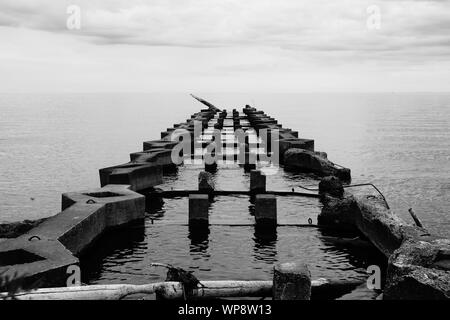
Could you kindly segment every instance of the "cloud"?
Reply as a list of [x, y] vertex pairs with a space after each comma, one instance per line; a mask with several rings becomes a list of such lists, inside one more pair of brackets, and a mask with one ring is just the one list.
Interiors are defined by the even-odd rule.
[[[63, 1], [43, 0], [28, 1], [20, 0], [3, 0], [0, 5], [0, 25], [17, 26], [59, 32], [71, 33], [75, 36], [80, 36], [99, 44], [121, 44], [159, 46], [213, 47], [255, 45], [277, 46], [289, 49], [339, 51], [397, 50], [417, 46], [425, 46], [431, 43], [446, 47], [450, 28], [450, 4], [445, 1], [362, 1], [358, 0], [334, 1], [315, 0], [311, 1], [286, 0], [277, 2], [266, 0], [175, 0], [153, 1], [131, 0], [102, 1], [96, 0]], [[67, 30], [65, 24], [67, 17], [66, 9], [69, 4], [80, 5], [82, 16], [82, 29], [76, 32]], [[366, 9], [373, 4], [378, 5], [381, 11], [381, 28], [377, 31], [369, 31], [366, 26], [368, 15]]]
[[[141, 79], [172, 77], [165, 80], [168, 84], [178, 74], [181, 87], [195, 78], [196, 83], [202, 83], [201, 76], [211, 82], [211, 77], [247, 76], [247, 81], [252, 82], [256, 75], [265, 74], [270, 81], [276, 73], [280, 80], [287, 75], [308, 84], [312, 78], [323, 81], [319, 76], [337, 79], [351, 73], [347, 83], [353, 83], [381, 72], [406, 73], [411, 80], [410, 70], [421, 70], [415, 75], [418, 84], [422, 75], [440, 74], [437, 81], [442, 85], [450, 63], [450, 1], [343, 0], [339, 1], [325, 0], [147, 0], [0, 0], [0, 36], [9, 37], [0, 48], [0, 56], [28, 61], [44, 60], [49, 69], [54, 65], [56, 73], [69, 58], [78, 66], [69, 70], [73, 77], [85, 81], [86, 77], [76, 74], [82, 65], [87, 67], [83, 71], [93, 77], [102, 73], [131, 78], [125, 71], [131, 65], [136, 73], [141, 72]], [[78, 5], [81, 10], [81, 30], [68, 30], [66, 26], [68, 15], [66, 11], [69, 5]], [[375, 4], [380, 10], [380, 29], [374, 30], [367, 29], [368, 8]], [[50, 53], [58, 50], [64, 45], [64, 55], [55, 56]], [[16, 68], [26, 71], [26, 67], [17, 63]], [[38, 36], [37, 41], [26, 42]], [[4, 59], [4, 68], [10, 69]], [[217, 80], [221, 87], [225, 82]], [[382, 74], [377, 77], [384, 80]]]

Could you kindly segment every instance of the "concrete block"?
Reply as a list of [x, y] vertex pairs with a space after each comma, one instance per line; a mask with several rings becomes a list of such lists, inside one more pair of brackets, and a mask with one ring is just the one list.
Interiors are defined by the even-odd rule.
[[277, 140], [279, 145], [279, 149], [280, 159], [284, 159], [284, 153], [289, 149], [295, 148], [302, 149], [310, 151], [314, 151], [314, 140], [310, 139], [302, 139], [293, 138], [289, 139], [281, 139]]
[[338, 166], [333, 163], [327, 159], [321, 157], [314, 152], [303, 149], [296, 148], [292, 148], [287, 150], [284, 154], [283, 159], [283, 164], [285, 165], [285, 169], [306, 172], [312, 172], [318, 175], [323, 176], [335, 176], [344, 181], [351, 181], [351, 174], [350, 169]]
[[162, 183], [162, 167], [158, 165], [142, 163], [127, 163], [121, 165], [105, 168], [99, 170], [101, 186], [104, 186], [110, 184], [117, 184], [130, 185], [132, 190], [137, 191], [144, 190]]
[[143, 149], [144, 151], [154, 149], [173, 149], [177, 144], [177, 142], [175, 142], [164, 140], [151, 140], [153, 141], [149, 141], [143, 142]]
[[274, 266], [273, 287], [273, 300], [310, 300], [311, 294], [311, 274], [306, 264], [300, 263], [281, 263]]
[[262, 225], [277, 225], [277, 209], [276, 198], [274, 195], [262, 194], [258, 194], [255, 198], [255, 215], [256, 223]]
[[266, 176], [259, 170], [252, 170], [250, 173], [250, 191], [253, 192], [265, 192], [266, 190]]
[[207, 194], [190, 194], [189, 197], [189, 225], [207, 225], [209, 221], [209, 213], [208, 215], [209, 207], [209, 198]]

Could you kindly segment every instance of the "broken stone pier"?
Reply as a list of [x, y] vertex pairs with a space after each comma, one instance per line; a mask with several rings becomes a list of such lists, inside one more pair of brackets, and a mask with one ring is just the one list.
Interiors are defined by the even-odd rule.
[[[189, 205], [186, 209], [186, 222], [192, 227], [209, 225], [209, 206], [215, 195], [225, 196], [235, 194], [247, 195], [255, 210], [255, 228], [262, 225], [277, 229], [277, 197], [284, 196], [320, 197], [324, 207], [318, 218], [320, 226], [331, 226], [339, 230], [351, 230], [364, 236], [390, 260], [384, 290], [384, 299], [448, 299], [450, 282], [450, 240], [431, 235], [426, 229], [405, 223], [388, 208], [384, 200], [376, 197], [356, 195], [344, 187], [351, 179], [351, 170], [332, 162], [325, 152], [315, 151], [313, 139], [299, 138], [299, 132], [284, 127], [274, 118], [248, 105], [241, 110], [221, 110], [203, 99], [193, 96], [207, 107], [193, 114], [188, 119], [162, 131], [159, 138], [143, 142], [142, 150], [131, 153], [129, 162], [106, 167], [99, 170], [100, 187], [62, 194], [60, 212], [33, 227], [19, 236], [0, 242], [0, 274], [12, 277], [19, 275], [23, 279], [25, 287], [39, 281], [41, 287], [58, 287], [66, 285], [68, 267], [79, 265], [84, 253], [106, 231], [143, 219], [151, 198], [189, 197]], [[274, 270], [274, 299], [310, 299], [311, 276], [307, 268], [300, 263], [277, 265]], [[268, 190], [262, 164], [278, 166], [289, 171], [307, 172], [323, 178], [319, 186], [319, 194], [297, 192], [289, 190]], [[217, 170], [221, 170], [221, 164], [229, 161], [239, 164], [250, 177], [250, 190], [215, 190], [214, 179]], [[165, 182], [167, 174], [177, 169], [179, 165], [188, 165], [197, 161], [205, 162], [205, 171], [201, 172], [197, 182], [192, 180], [193, 190], [163, 190], [157, 187]], [[211, 158], [207, 163], [203, 160], [209, 151]]]

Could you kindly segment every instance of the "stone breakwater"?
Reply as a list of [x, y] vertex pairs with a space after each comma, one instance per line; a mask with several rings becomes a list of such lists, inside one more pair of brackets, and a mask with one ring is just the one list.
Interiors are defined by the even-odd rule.
[[162, 132], [159, 139], [144, 142], [142, 151], [130, 153], [130, 162], [99, 169], [100, 188], [62, 194], [61, 212], [41, 222], [26, 227], [20, 236], [0, 242], [0, 274], [12, 277], [19, 276], [23, 279], [25, 287], [39, 280], [41, 287], [65, 286], [69, 266], [78, 265], [81, 254], [88, 248], [106, 231], [144, 218], [147, 206], [151, 205], [151, 201], [146, 201], [146, 197], [158, 196], [158, 190], [154, 188], [163, 183], [165, 174], [177, 169], [178, 165], [201, 159], [205, 166], [205, 172], [200, 173], [197, 192], [188, 192], [189, 206], [186, 218], [191, 225], [208, 224], [208, 207], [210, 199], [215, 191], [209, 175], [218, 169], [217, 163], [225, 159], [238, 162], [245, 170], [251, 172], [251, 183], [249, 193], [255, 197], [255, 223], [275, 229], [277, 225], [277, 207], [276, 192], [266, 189], [265, 173], [255, 169], [258, 161], [265, 161], [284, 169], [311, 173], [324, 177], [319, 187], [323, 209], [318, 218], [319, 224], [345, 230], [352, 230], [364, 236], [390, 260], [384, 294], [385, 299], [422, 298], [449, 298], [450, 240], [432, 236], [423, 228], [407, 225], [388, 209], [384, 201], [369, 195], [357, 196], [345, 190], [342, 182], [347, 183], [351, 180], [351, 170], [335, 164], [327, 158], [327, 153], [314, 150], [314, 139], [299, 138], [298, 132], [281, 126], [277, 120], [248, 105], [240, 112], [235, 109], [230, 113], [196, 97], [209, 107], [194, 114], [184, 122], [176, 124]]

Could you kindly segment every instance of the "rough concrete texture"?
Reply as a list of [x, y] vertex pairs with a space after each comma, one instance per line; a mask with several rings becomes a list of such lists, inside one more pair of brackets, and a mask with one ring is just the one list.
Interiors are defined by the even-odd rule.
[[6, 223], [0, 224], [0, 239], [3, 238], [14, 238], [19, 236], [37, 226], [46, 220], [48, 218], [41, 218], [43, 219], [33, 220], [26, 220], [18, 222]]
[[324, 225], [333, 226], [337, 227], [351, 231], [358, 231], [358, 230], [354, 222], [353, 212], [354, 212], [353, 206], [357, 206], [353, 195], [346, 193], [344, 193], [343, 197], [339, 198], [334, 197], [327, 194], [323, 194], [321, 199], [324, 205], [318, 217], [318, 225]]
[[275, 265], [274, 269], [273, 284], [273, 300], [310, 300], [311, 294], [311, 274], [306, 264], [300, 263], [284, 263]]
[[106, 168], [99, 169], [101, 187], [110, 184], [117, 184], [130, 185], [132, 190], [139, 191], [150, 188], [162, 183], [162, 167], [151, 163], [128, 163], [120, 165]]
[[302, 149], [310, 151], [314, 151], [314, 140], [308, 139], [299, 139], [293, 138], [289, 139], [280, 139], [278, 140], [279, 146], [279, 152], [281, 156], [284, 156], [284, 153], [289, 149], [295, 148]]
[[250, 191], [253, 192], [265, 192], [266, 190], [266, 176], [259, 170], [252, 170], [250, 173]]
[[441, 299], [450, 299], [450, 239], [437, 239], [424, 241], [409, 239], [403, 243], [401, 247], [392, 254], [389, 260], [385, 290], [383, 295], [384, 299], [400, 299], [409, 300], [418, 299], [422, 300]]
[[208, 224], [209, 218], [209, 199], [208, 195], [204, 194], [190, 194], [189, 197], [189, 224], [191, 225]]
[[36, 227], [17, 238], [4, 241], [0, 243], [0, 272], [17, 272], [19, 276], [23, 276], [25, 284], [30, 284], [37, 280], [41, 280], [40, 286], [65, 286], [67, 277], [67, 267], [74, 264], [78, 264], [78, 259], [74, 256], [80, 254], [94, 242], [106, 229], [118, 226], [137, 219], [143, 219], [145, 212], [145, 197], [130, 190], [130, 185], [109, 185], [102, 188], [63, 194], [62, 199], [62, 212], [47, 219]]
[[[79, 265], [79, 260], [57, 240], [41, 239], [42, 240], [35, 239], [29, 240], [28, 236], [7, 240], [0, 243], [0, 274], [5, 277], [14, 278], [21, 278], [21, 284], [22, 288], [37, 287], [66, 286], [67, 268], [72, 265]], [[8, 259], [8, 257], [14, 257], [14, 260]]]
[[51, 218], [37, 227], [31, 230], [21, 237], [39, 237], [40, 239], [57, 240], [63, 244], [72, 254], [77, 255], [91, 243], [99, 235], [106, 229], [106, 215], [104, 206], [100, 204], [95, 204], [77, 203]]
[[346, 168], [342, 168], [337, 166], [327, 159], [321, 157], [317, 154], [313, 152], [303, 149], [293, 148], [286, 151], [283, 156], [285, 168], [295, 170], [305, 171], [308, 172], [312, 172], [321, 176], [328, 176], [333, 175], [344, 181], [348, 181], [351, 180], [350, 169]]
[[145, 151], [153, 149], [162, 149], [160, 148], [167, 149], [173, 149], [177, 144], [177, 142], [168, 141], [164, 140], [151, 140], [153, 141], [149, 141], [143, 142], [143, 150]]
[[274, 195], [262, 194], [258, 194], [255, 198], [255, 218], [257, 224], [266, 225], [277, 225], [277, 200]]
[[324, 194], [328, 194], [334, 197], [336, 197], [340, 198], [343, 196], [344, 192], [342, 181], [338, 178], [334, 176], [328, 176], [321, 179], [321, 180], [319, 184], [319, 194], [324, 195]]
[[430, 235], [426, 229], [407, 224], [390, 210], [382, 198], [369, 195], [360, 195], [356, 196], [346, 191], [342, 198], [331, 197], [328, 193], [325, 197], [324, 206], [318, 218], [319, 224], [328, 224], [346, 227], [352, 226], [356, 228], [362, 233], [389, 259], [386, 283], [383, 296], [384, 299], [450, 299], [450, 240]]
[[157, 149], [153, 149], [145, 151], [132, 153], [130, 154], [130, 158], [131, 162], [142, 163], [151, 163], [158, 166], [167, 167], [173, 166], [174, 164], [172, 161], [172, 149], [165, 149], [159, 148]]

